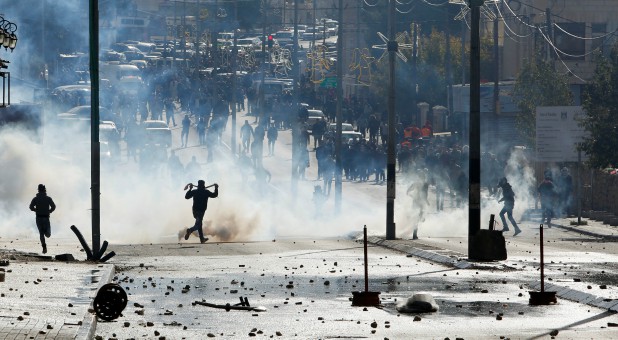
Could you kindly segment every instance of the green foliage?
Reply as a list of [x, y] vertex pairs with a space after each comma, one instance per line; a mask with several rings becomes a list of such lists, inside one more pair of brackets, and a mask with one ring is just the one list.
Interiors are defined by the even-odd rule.
[[598, 55], [594, 75], [592, 80], [584, 93], [583, 107], [588, 115], [581, 122], [582, 127], [589, 132], [589, 137], [585, 138], [580, 148], [589, 156], [588, 162], [591, 167], [598, 168], [609, 166], [617, 166], [618, 160], [618, 87], [616, 83], [618, 79], [618, 43], [612, 47], [609, 58]]
[[520, 114], [517, 118], [517, 127], [529, 147], [535, 149], [536, 129], [536, 106], [568, 106], [573, 104], [572, 94], [569, 89], [568, 76], [556, 72], [553, 68], [552, 64], [537, 57], [536, 60], [530, 60], [525, 62], [517, 78], [513, 93], [515, 99], [520, 110]]

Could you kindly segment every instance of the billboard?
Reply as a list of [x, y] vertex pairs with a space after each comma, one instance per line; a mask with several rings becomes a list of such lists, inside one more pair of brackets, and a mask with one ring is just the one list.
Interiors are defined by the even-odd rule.
[[[578, 153], [576, 147], [578, 143], [582, 142], [587, 133], [583, 128], [579, 126], [579, 120], [585, 113], [581, 106], [549, 106], [547, 107], [536, 107], [536, 150], [537, 160], [547, 162], [578, 162]], [[582, 160], [585, 160], [585, 154], [582, 152]]]

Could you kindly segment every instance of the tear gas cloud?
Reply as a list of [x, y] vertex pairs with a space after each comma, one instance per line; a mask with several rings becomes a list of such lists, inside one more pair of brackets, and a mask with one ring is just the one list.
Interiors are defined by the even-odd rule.
[[[207, 235], [214, 235], [213, 241], [235, 241], [268, 240], [284, 237], [337, 237], [361, 231], [366, 224], [370, 234], [385, 235], [386, 186], [368, 189], [366, 185], [349, 184], [344, 188], [341, 214], [334, 214], [334, 193], [326, 201], [323, 214], [317, 214], [313, 201], [314, 181], [299, 181], [296, 193], [292, 194], [290, 189], [289, 160], [283, 169], [270, 168], [275, 186], [257, 184], [253, 178], [245, 183], [235, 162], [226, 150], [214, 163], [206, 163], [198, 158], [202, 166], [201, 178], [208, 183], [220, 184], [220, 197], [210, 200], [204, 223]], [[46, 121], [38, 134], [8, 126], [0, 129], [0, 159], [3, 169], [0, 180], [0, 234], [4, 237], [35, 237], [36, 231], [33, 214], [27, 207], [39, 183], [43, 183], [59, 208], [51, 216], [52, 237], [74, 237], [68, 226], [76, 225], [88, 240], [91, 236], [91, 184], [89, 134], [87, 129], [60, 127]], [[121, 165], [103, 160], [101, 174], [101, 239], [114, 243], [176, 242], [186, 228], [193, 225], [190, 200], [185, 200], [183, 186], [198, 179], [170, 173], [165, 164], [146, 170], [126, 159], [124, 150]], [[407, 188], [422, 179], [415, 175], [403, 176], [398, 173], [395, 219], [398, 237], [411, 238], [413, 228], [418, 227], [420, 237], [465, 237], [467, 233], [467, 205], [451, 209], [450, 198], [446, 199], [444, 211], [437, 212], [431, 195], [428, 207], [407, 195]], [[50, 47], [40, 33], [44, 25], [34, 25], [36, 14], [43, 15], [41, 6], [26, 6], [21, 2], [5, 7], [5, 16], [20, 24], [18, 48], [10, 56], [15, 77], [35, 80], [40, 70], [33, 71], [31, 66], [44, 63], [23, 56], [41, 55], [41, 48]], [[55, 57], [60, 52], [87, 51], [87, 18], [83, 15], [64, 15], [60, 13], [87, 13], [87, 4], [81, 0], [56, 2], [50, 8], [58, 17], [54, 22], [46, 21], [46, 37], [72, 33], [70, 41], [56, 40], [61, 45], [47, 52]], [[515, 152], [509, 160], [505, 173], [516, 193], [515, 219], [533, 202], [529, 183], [534, 183], [532, 171]], [[482, 227], [486, 227], [490, 213], [497, 213], [502, 206], [495, 198], [483, 197]], [[13, 96], [25, 101], [31, 101], [31, 91], [13, 92]], [[180, 156], [185, 165], [191, 155], [184, 151]]]

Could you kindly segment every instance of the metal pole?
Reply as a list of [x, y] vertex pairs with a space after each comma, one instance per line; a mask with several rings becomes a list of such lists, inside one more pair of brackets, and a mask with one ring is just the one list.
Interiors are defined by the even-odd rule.
[[291, 186], [292, 196], [296, 197], [298, 181], [298, 155], [299, 157], [297, 127], [298, 123], [297, 121], [299, 110], [299, 74], [300, 70], [298, 58], [298, 0], [294, 0], [294, 25], [293, 48], [293, 55], [292, 59], [293, 63], [293, 109], [291, 121], [292, 121], [292, 151]]
[[470, 152], [469, 161], [469, 205], [468, 228], [469, 233], [468, 242], [468, 255], [472, 254], [472, 240], [480, 228], [481, 215], [480, 210], [480, 107], [480, 7], [484, 4], [484, 0], [469, 0], [469, 4], [471, 8], [471, 30], [470, 53], [470, 121], [469, 148]]
[[395, 39], [395, 0], [389, 1], [389, 14], [388, 19], [389, 25], [388, 29], [389, 37], [388, 45], [389, 59], [389, 77], [388, 114], [388, 124], [387, 167], [387, 196], [386, 239], [391, 240], [396, 239], [396, 226], [394, 220], [394, 207], [396, 192], [396, 170], [395, 143], [396, 134], [395, 123], [395, 55], [398, 49], [398, 45]]
[[[238, 99], [236, 94], [237, 92], [237, 57], [238, 53], [237, 38], [237, 30], [235, 27], [233, 36], [232, 63], [232, 108], [231, 113], [232, 119], [231, 142], [231, 148], [232, 155], [235, 155], [236, 149], [236, 133], [237, 119], [236, 104]], [[237, 17], [238, 4], [237, 0], [234, 0], [234, 8], [235, 22], [237, 22], [238, 16]]]
[[544, 291], [544, 251], [543, 230], [543, 224], [540, 224], [540, 264], [541, 284], [541, 293], [545, 292]]
[[201, 12], [201, 0], [197, 0], [197, 14], [195, 17], [196, 25], [195, 40], [196, 70], [199, 71], [200, 67], [200, 49], [201, 27], [201, 18], [200, 20]]
[[578, 154], [577, 173], [577, 184], [576, 188], [577, 192], [576, 191], [577, 201], [577, 210], [578, 222], [578, 226], [581, 225], [581, 219], [582, 215], [581, 214], [582, 210], [581, 185], [582, 181], [581, 180], [581, 150], [578, 150]]
[[343, 53], [343, 0], [339, 0], [338, 5], [338, 22], [337, 55], [337, 92], [336, 115], [336, 135], [335, 150], [336, 162], [335, 185], [335, 213], [338, 214], [341, 212], [342, 198], [342, 161], [341, 157], [342, 145], [342, 113], [343, 91], [343, 64], [344, 60]]
[[[367, 243], [367, 229], [365, 224], [363, 231], [364, 239], [364, 268], [365, 288], [365, 292], [368, 292], [368, 264]], [[341, 26], [341, 21], [339, 23]]]
[[89, 31], [90, 39], [89, 51], [91, 90], [91, 190], [92, 212], [92, 249], [94, 257], [98, 259], [100, 250], [100, 153], [99, 130], [99, 25], [98, 0], [90, 0], [89, 7], [90, 27]]

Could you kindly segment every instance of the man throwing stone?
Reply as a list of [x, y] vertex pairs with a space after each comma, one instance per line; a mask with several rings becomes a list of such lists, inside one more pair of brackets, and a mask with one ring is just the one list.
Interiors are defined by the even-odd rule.
[[197, 187], [194, 191], [193, 188], [193, 184], [189, 184], [189, 191], [185, 194], [185, 198], [189, 199], [193, 198], [192, 212], [195, 219], [195, 223], [193, 227], [187, 229], [184, 239], [187, 240], [193, 231], [198, 231], [201, 243], [205, 243], [209, 238], [204, 238], [202, 227], [202, 221], [207, 208], [208, 198], [214, 198], [218, 197], [218, 184], [214, 184], [215, 189], [214, 192], [209, 191], [205, 186], [205, 182], [199, 179]]

